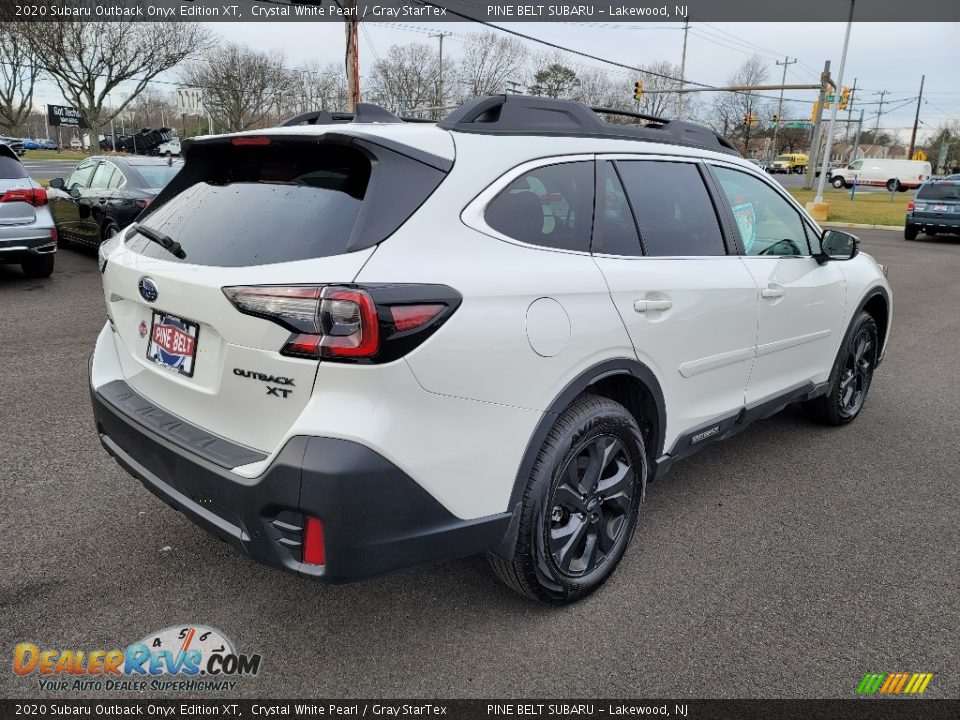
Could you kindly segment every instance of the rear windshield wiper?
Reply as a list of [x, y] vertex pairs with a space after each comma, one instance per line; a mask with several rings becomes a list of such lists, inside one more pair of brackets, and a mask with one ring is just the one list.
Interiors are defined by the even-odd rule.
[[138, 233], [161, 246], [172, 254], [180, 259], [185, 259], [186, 254], [179, 243], [175, 241], [167, 235], [155, 229], [146, 226], [141, 223], [134, 223], [133, 228], [134, 232]]

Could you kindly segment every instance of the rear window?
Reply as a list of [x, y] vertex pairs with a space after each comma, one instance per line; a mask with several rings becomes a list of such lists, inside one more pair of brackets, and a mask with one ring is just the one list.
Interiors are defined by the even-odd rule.
[[960, 200], [960, 184], [939, 184], [929, 184], [921, 187], [917, 195], [917, 199], [932, 200]]
[[4, 152], [0, 152], [0, 178], [7, 179], [18, 179], [27, 178], [28, 174], [20, 161], [7, 155]]
[[[193, 166], [190, 181], [199, 173], [199, 181], [192, 183], [144, 219], [144, 224], [163, 233], [181, 245], [184, 263], [233, 267], [287, 262], [345, 253], [367, 189], [372, 164], [362, 152], [342, 145], [308, 145], [229, 147], [218, 149]], [[175, 257], [141, 235], [134, 235], [128, 244], [137, 253], [176, 261]], [[160, 165], [156, 170], [177, 171]], [[155, 168], [138, 167], [139, 172]]]
[[165, 187], [181, 168], [182, 164], [178, 163], [173, 165], [134, 165], [135, 170], [145, 179], [144, 187], [151, 188], [159, 189]]

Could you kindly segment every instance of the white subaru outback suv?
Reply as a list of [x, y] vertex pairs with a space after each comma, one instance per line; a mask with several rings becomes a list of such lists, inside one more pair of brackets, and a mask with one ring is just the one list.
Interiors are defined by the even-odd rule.
[[96, 426], [105, 449], [148, 489], [205, 529], [262, 562], [322, 581], [351, 581], [406, 567], [486, 552], [497, 574], [516, 591], [548, 603], [573, 602], [596, 588], [614, 571], [634, 533], [647, 485], [673, 462], [799, 400], [819, 422], [840, 426], [859, 415], [891, 325], [891, 292], [881, 267], [846, 233], [821, 230], [785, 191], [704, 126], [636, 115], [632, 125], [609, 123], [580, 103], [522, 96], [493, 96], [472, 100], [436, 124], [405, 123], [377, 106], [359, 104], [355, 117], [313, 112], [274, 129], [185, 141], [186, 166], [134, 224], [100, 249], [108, 319], [91, 358], [90, 379]]

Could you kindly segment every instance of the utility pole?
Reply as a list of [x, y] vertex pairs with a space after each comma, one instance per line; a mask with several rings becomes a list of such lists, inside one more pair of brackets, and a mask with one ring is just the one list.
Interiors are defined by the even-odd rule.
[[912, 159], [915, 149], [916, 138], [918, 129], [920, 108], [921, 106], [925, 79], [925, 75], [922, 75], [915, 117], [907, 159]]
[[[777, 156], [777, 139], [780, 122], [782, 122], [783, 104], [784, 90], [781, 88], [778, 107], [777, 120], [774, 126], [774, 131], [772, 141], [772, 156]], [[783, 74], [782, 85], [786, 85], [786, 77], [788, 66], [797, 62], [797, 59], [790, 60], [787, 55], [784, 62], [777, 61], [776, 64], [784, 66]]]
[[880, 122], [881, 117], [883, 113], [882, 109], [884, 104], [884, 98], [886, 94], [890, 94], [889, 91], [884, 90], [874, 94], [879, 94], [880, 96], [879, 107], [877, 116], [877, 120], [874, 132], [873, 144], [877, 144], [877, 136], [879, 132]]
[[348, 111], [354, 112], [356, 103], [361, 101], [359, 70], [359, 50], [358, 46], [359, 32], [359, 22], [357, 13], [356, 0], [344, 0], [343, 6], [345, 14], [348, 18], [344, 24], [345, 31], [346, 47], [345, 60], [348, 89]]
[[863, 108], [861, 108], [860, 113], [860, 119], [859, 119], [852, 152], [850, 158], [850, 164], [858, 159], [857, 156], [859, 149], [860, 140], [863, 126], [864, 112]]
[[839, 91], [843, 83], [843, 78], [853, 20], [855, 0], [850, 0], [850, 8], [838, 76], [835, 86], [835, 101], [832, 105], [821, 170], [814, 203], [822, 203], [825, 184], [832, 146], [839, 103]]
[[[690, 22], [688, 18], [685, 17], [683, 31], [683, 45], [680, 72], [680, 90], [684, 90], [685, 80], [685, 68], [687, 49], [688, 34]], [[684, 93], [679, 93], [677, 103], [677, 119], [682, 119], [683, 115], [683, 103]]]
[[454, 33], [441, 31], [428, 36], [432, 38], [435, 37], [439, 39], [439, 70], [437, 100], [434, 104], [439, 108], [444, 106], [443, 69], [443, 41], [445, 37]]
[[516, 81], [512, 80], [508, 80], [505, 85], [509, 86], [505, 89], [505, 94], [521, 94], [519, 89], [520, 83]]
[[849, 138], [850, 126], [852, 119], [853, 104], [857, 86], [858, 79], [856, 77], [850, 91], [847, 102], [847, 114], [848, 112], [847, 124], [845, 132], [845, 143], [849, 145]]
[[824, 65], [824, 69], [821, 74], [821, 84], [813, 119], [814, 127], [811, 148], [809, 153], [805, 176], [804, 188], [809, 190], [813, 188], [817, 155], [819, 154], [822, 130], [821, 125], [823, 106], [828, 87], [831, 85], [830, 70], [831, 61], [827, 60]]

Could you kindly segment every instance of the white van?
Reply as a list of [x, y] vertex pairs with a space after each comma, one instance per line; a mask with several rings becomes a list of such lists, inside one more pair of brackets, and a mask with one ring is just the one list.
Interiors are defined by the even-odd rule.
[[170, 140], [162, 144], [157, 147], [157, 154], [163, 156], [181, 156], [181, 146], [179, 138], [177, 136], [173, 136]]
[[859, 185], [882, 186], [890, 191], [897, 190], [904, 191], [911, 188], [917, 188], [931, 177], [931, 164], [926, 161], [895, 159], [875, 159], [867, 158], [856, 161], [845, 167], [828, 171], [828, 179], [835, 188], [849, 187], [855, 182]]

